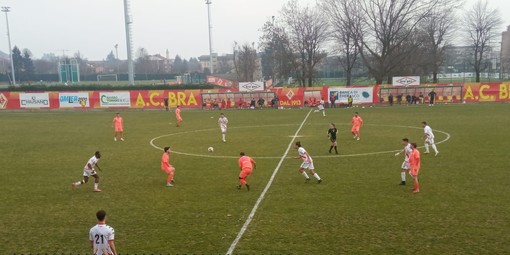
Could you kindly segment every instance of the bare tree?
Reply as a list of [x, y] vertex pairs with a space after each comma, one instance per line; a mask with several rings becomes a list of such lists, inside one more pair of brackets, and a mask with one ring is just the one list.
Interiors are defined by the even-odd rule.
[[297, 68], [295, 55], [292, 50], [289, 36], [284, 28], [280, 25], [278, 20], [273, 17], [272, 20], [266, 22], [261, 29], [262, 35], [260, 38], [260, 48], [262, 52], [262, 62], [263, 74], [266, 78], [270, 78], [276, 83], [280, 80], [287, 80]]
[[255, 48], [254, 43], [250, 44], [246, 43], [242, 45], [237, 45], [237, 42], [234, 51], [234, 63], [236, 72], [238, 76], [238, 80], [241, 82], [253, 82], [254, 80], [255, 73], [257, 69], [257, 53]]
[[331, 25], [331, 29], [336, 46], [340, 52], [340, 62], [346, 75], [346, 85], [352, 85], [352, 77], [353, 71], [358, 62], [360, 52], [358, 47], [360, 38], [358, 31], [360, 31], [362, 26], [362, 18], [360, 15], [359, 9], [356, 9], [359, 5], [357, 0], [321, 0], [320, 5], [321, 9], [327, 16]]
[[490, 8], [487, 1], [483, 0], [478, 0], [464, 16], [464, 22], [466, 25], [466, 32], [468, 36], [468, 41], [473, 51], [473, 56], [471, 64], [473, 65], [476, 77], [476, 82], [480, 82], [480, 75], [482, 71], [486, 70], [488, 66], [487, 59], [484, 59], [491, 49], [490, 42], [496, 36], [498, 29], [502, 24], [502, 20], [499, 11], [494, 8]]
[[303, 86], [307, 85], [311, 87], [316, 76], [316, 65], [327, 55], [323, 49], [323, 47], [328, 38], [328, 23], [317, 6], [312, 7], [308, 6], [302, 7], [298, 5], [297, 0], [292, 0], [285, 4], [280, 12], [285, 28], [288, 33], [291, 44], [294, 52], [299, 55], [300, 63], [300, 73], [299, 78], [300, 82]]
[[427, 16], [423, 20], [419, 26], [419, 33], [421, 33], [421, 39], [425, 48], [424, 53], [424, 71], [427, 73], [432, 73], [433, 79], [433, 83], [438, 83], [438, 75], [440, 67], [444, 64], [446, 52], [446, 50], [449, 46], [454, 35], [457, 17], [455, 11], [459, 6], [460, 0], [451, 0], [439, 3], [437, 7]]
[[354, 1], [350, 3], [355, 9], [360, 11], [359, 16], [363, 17], [360, 31], [356, 31], [360, 36], [359, 45], [361, 58], [371, 74], [373, 75], [377, 83], [383, 83], [385, 77], [389, 83], [392, 75], [401, 74], [396, 71], [403, 61], [407, 59], [413, 53], [414, 47], [402, 47], [411, 37], [420, 23], [427, 17], [428, 17], [441, 0], [366, 0], [364, 1]]

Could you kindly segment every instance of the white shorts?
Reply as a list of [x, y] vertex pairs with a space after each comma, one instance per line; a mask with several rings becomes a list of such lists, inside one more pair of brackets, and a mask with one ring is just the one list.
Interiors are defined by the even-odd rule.
[[408, 170], [410, 170], [410, 163], [406, 161], [405, 160], [402, 164], [402, 165], [401, 169]]
[[324, 106], [322, 105], [318, 105], [317, 107], [319, 111], [320, 111], [324, 110]]
[[222, 133], [227, 133], [227, 128], [220, 128]]
[[425, 143], [432, 144], [434, 144], [434, 138], [426, 138]]
[[300, 167], [300, 168], [305, 169], [314, 170], [314, 167], [313, 162], [303, 162]]
[[89, 177], [97, 174], [95, 170], [85, 169], [83, 171], [83, 176], [85, 177]]

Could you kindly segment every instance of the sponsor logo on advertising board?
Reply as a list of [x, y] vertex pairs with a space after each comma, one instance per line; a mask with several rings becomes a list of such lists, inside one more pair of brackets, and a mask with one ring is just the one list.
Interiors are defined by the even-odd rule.
[[49, 108], [50, 106], [49, 96], [48, 93], [21, 93], [19, 94], [20, 106], [22, 108]]
[[393, 86], [416, 86], [420, 85], [420, 77], [418, 76], [409, 76], [407, 77], [393, 77], [393, 83], [392, 81]]
[[8, 100], [6, 96], [2, 93], [0, 93], [0, 109], [6, 109]]
[[101, 92], [99, 96], [100, 104], [101, 107], [130, 107], [130, 93], [128, 92]]
[[61, 108], [68, 107], [81, 107], [86, 106], [84, 107], [89, 107], [89, 97], [88, 93], [59, 93], [59, 103]]

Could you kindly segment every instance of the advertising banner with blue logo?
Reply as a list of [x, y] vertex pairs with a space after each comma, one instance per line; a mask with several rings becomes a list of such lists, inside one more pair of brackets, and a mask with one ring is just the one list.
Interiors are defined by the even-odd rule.
[[78, 107], [89, 107], [90, 103], [89, 94], [85, 92], [79, 93], [74, 93], [68, 92], [70, 93], [59, 93], [59, 102], [60, 108], [64, 108], [73, 107], [71, 108]]
[[351, 88], [347, 87], [330, 87], [328, 90], [329, 99], [332, 96], [336, 98], [336, 103], [347, 103], [350, 95], [353, 99], [353, 104], [363, 104], [370, 103], [370, 104], [374, 102], [374, 87], [360, 87], [356, 88], [356, 87]]
[[19, 96], [20, 108], [50, 108], [50, 101], [49, 94], [47, 93], [20, 93]]

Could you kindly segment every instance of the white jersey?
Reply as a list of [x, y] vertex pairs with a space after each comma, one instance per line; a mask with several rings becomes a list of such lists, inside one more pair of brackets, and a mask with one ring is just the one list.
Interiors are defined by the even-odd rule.
[[435, 138], [432, 130], [431, 127], [427, 125], [427, 126], [424, 127], [424, 134], [428, 137], [426, 138], [433, 139]]
[[[87, 163], [84, 167], [84, 170], [93, 170], [95, 166], [99, 160], [99, 159], [95, 157], [97, 156], [94, 156], [90, 158]], [[88, 165], [92, 166], [91, 167], [90, 169]]]
[[114, 240], [115, 232], [113, 228], [105, 224], [98, 224], [93, 227], [90, 230], [89, 236], [89, 240], [92, 242], [93, 246], [94, 255], [109, 255], [113, 254], [110, 246], [108, 242]]
[[301, 146], [298, 150], [299, 155], [303, 160], [304, 163], [309, 163], [313, 162], [312, 158], [309, 155], [306, 150], [302, 147]]
[[405, 162], [409, 162], [409, 157], [412, 151], [411, 144], [409, 144], [404, 147]]
[[222, 130], [226, 130], [228, 125], [228, 119], [225, 117], [221, 117], [218, 119], [218, 123], [221, 129]]
[[318, 110], [324, 110], [324, 100], [320, 100], [318, 105], [317, 106]]

